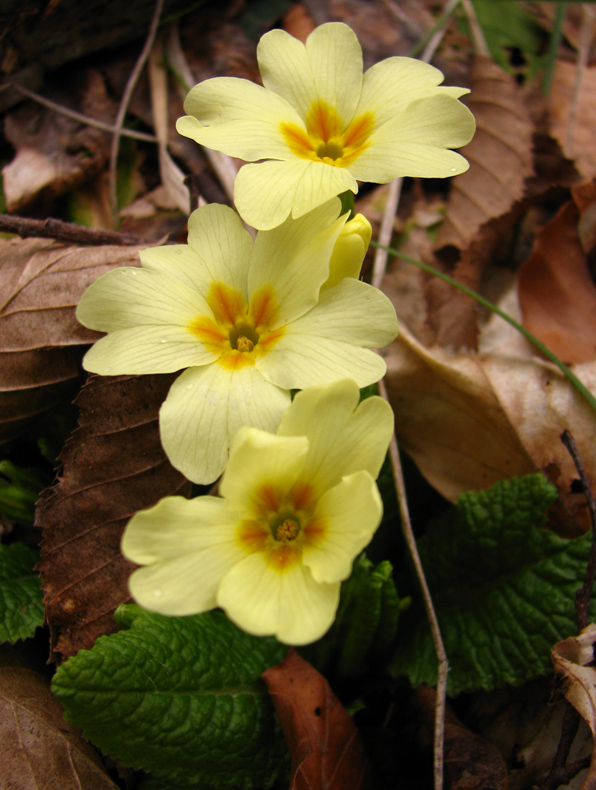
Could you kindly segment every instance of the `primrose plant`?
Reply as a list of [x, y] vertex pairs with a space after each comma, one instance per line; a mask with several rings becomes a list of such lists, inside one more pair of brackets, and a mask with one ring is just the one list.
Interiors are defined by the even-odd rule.
[[[372, 231], [366, 218], [342, 213], [339, 195], [358, 192], [358, 181], [385, 183], [399, 176], [448, 177], [467, 170], [467, 161], [451, 149], [467, 144], [474, 133], [474, 117], [459, 100], [467, 89], [440, 86], [444, 75], [430, 65], [404, 57], [392, 57], [363, 72], [362, 50], [352, 29], [335, 22], [318, 27], [303, 44], [279, 29], [264, 35], [256, 51], [264, 87], [236, 78], [212, 78], [191, 89], [177, 131], [197, 142], [248, 162], [239, 170], [234, 195], [237, 210], [212, 204], [190, 214], [188, 244], [154, 247], [140, 252], [141, 266], [116, 269], [100, 277], [82, 297], [76, 315], [85, 326], [106, 333], [85, 356], [85, 369], [103, 375], [180, 372], [160, 410], [160, 441], [171, 463], [194, 483], [212, 483], [223, 473], [218, 496], [168, 497], [130, 519], [121, 544], [124, 555], [141, 566], [130, 576], [130, 591], [141, 607], [176, 617], [221, 607], [235, 624], [253, 635], [273, 635], [286, 644], [303, 645], [323, 637], [336, 616], [341, 582], [351, 574], [353, 560], [370, 541], [381, 520], [382, 504], [375, 482], [385, 455], [394, 421], [389, 405], [375, 395], [358, 405], [359, 388], [376, 382], [385, 374], [385, 363], [375, 351], [392, 341], [398, 332], [393, 304], [378, 290], [358, 279]], [[239, 218], [259, 230], [254, 241]]]

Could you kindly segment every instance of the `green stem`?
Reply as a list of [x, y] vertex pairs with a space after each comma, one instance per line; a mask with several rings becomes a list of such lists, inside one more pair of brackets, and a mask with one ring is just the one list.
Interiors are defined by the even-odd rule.
[[552, 84], [556, 62], [562, 37], [562, 31], [566, 10], [565, 2], [558, 2], [556, 5], [555, 17], [549, 45], [544, 76], [542, 84], [542, 91], [545, 95], [549, 95]]
[[424, 263], [393, 248], [378, 244], [377, 242], [371, 241], [372, 245], [386, 250], [390, 255], [406, 261], [439, 278], [472, 298], [477, 302], [499, 316], [512, 326], [559, 369], [572, 385], [584, 398], [596, 413], [596, 398], [570, 369], [552, 352], [540, 341], [514, 319], [491, 302], [460, 282], [429, 265]]

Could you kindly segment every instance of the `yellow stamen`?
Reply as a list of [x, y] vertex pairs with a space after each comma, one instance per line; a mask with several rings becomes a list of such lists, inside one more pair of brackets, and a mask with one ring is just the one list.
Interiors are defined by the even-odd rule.
[[276, 528], [275, 535], [275, 539], [278, 541], [292, 541], [296, 539], [300, 530], [299, 524], [294, 519], [287, 518]]
[[322, 162], [339, 167], [347, 167], [368, 147], [370, 136], [374, 128], [374, 116], [371, 112], [364, 113], [351, 121], [345, 128], [336, 111], [322, 100], [318, 100], [312, 106], [305, 119], [305, 130], [293, 124], [282, 122], [280, 126], [282, 134], [291, 151], [299, 157]]

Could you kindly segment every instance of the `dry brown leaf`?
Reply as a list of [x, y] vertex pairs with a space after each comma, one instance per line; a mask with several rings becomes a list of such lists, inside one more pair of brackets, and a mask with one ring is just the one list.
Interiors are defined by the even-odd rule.
[[532, 174], [532, 137], [533, 127], [523, 94], [513, 79], [490, 60], [477, 57], [472, 68], [470, 97], [466, 102], [476, 119], [477, 129], [473, 141], [460, 151], [470, 163], [470, 170], [454, 178], [445, 221], [439, 233], [437, 247], [452, 245], [460, 249], [466, 248], [484, 223], [489, 220], [506, 214], [523, 195], [525, 179]]
[[51, 692], [49, 685], [34, 671], [18, 667], [0, 667], [0, 786], [8, 790], [105, 790], [117, 790], [115, 786], [104, 770], [95, 751], [63, 718], [61, 706]]
[[[23, 213], [40, 198], [48, 199], [61, 195], [91, 179], [101, 171], [108, 161], [110, 136], [105, 132], [81, 124], [54, 111], [29, 102], [7, 115], [5, 123], [5, 135], [16, 149], [15, 159], [3, 168], [3, 182], [7, 208], [10, 213]], [[100, 71], [88, 69], [80, 75], [76, 71], [72, 83], [51, 94], [51, 98], [58, 103], [103, 121], [115, 116], [116, 106], [108, 96]]]
[[301, 3], [297, 3], [287, 11], [283, 19], [283, 28], [294, 37], [305, 43], [307, 38], [310, 34], [315, 29], [316, 25], [306, 9]]
[[[570, 118], [573, 98], [577, 75], [577, 66], [572, 63], [557, 61], [552, 85], [549, 97], [549, 104], [552, 136], [559, 142], [565, 155], [574, 161], [581, 175], [590, 179], [596, 177], [596, 67], [587, 67], [583, 74], [583, 88], [579, 99], [576, 118]], [[572, 128], [571, 138], [569, 139], [570, 120]]]
[[[577, 475], [571, 460], [559, 437], [564, 429], [569, 429], [575, 438], [589, 476], [596, 477], [596, 420], [593, 410], [553, 365], [534, 358], [516, 358], [494, 354], [451, 354], [440, 348], [427, 349], [420, 345], [402, 324], [400, 334], [387, 351], [387, 381], [390, 399], [396, 413], [396, 434], [403, 447], [414, 459], [426, 479], [449, 500], [454, 501], [464, 491], [485, 489], [497, 481], [541, 470], [558, 486], [561, 496], [572, 513], [580, 506], [570, 487]], [[574, 372], [591, 392], [596, 392], [596, 363], [574, 366]]]
[[80, 325], [75, 318], [75, 308], [84, 290], [101, 274], [116, 266], [140, 265], [136, 247], [75, 247], [40, 239], [0, 241], [0, 443], [17, 435], [32, 417], [49, 408], [61, 399], [80, 374], [81, 345], [92, 342], [100, 336]]
[[[554, 670], [563, 680], [563, 689], [566, 699], [575, 708], [591, 729], [592, 735], [596, 738], [596, 667], [594, 667], [594, 648], [596, 641], [596, 625], [592, 623], [581, 631], [579, 637], [571, 637], [555, 644], [552, 649], [551, 654]], [[592, 753], [590, 766], [582, 784], [581, 790], [592, 790], [596, 781], [596, 741]]]
[[551, 656], [555, 673], [562, 675], [564, 692], [566, 698], [575, 708], [589, 726], [594, 736], [596, 736], [596, 669], [593, 665], [594, 661], [594, 645], [596, 641], [596, 625], [592, 623], [582, 630], [578, 637], [571, 637], [555, 644], [552, 649]]
[[358, 732], [350, 716], [333, 693], [324, 677], [291, 648], [286, 658], [281, 664], [265, 671], [262, 676], [267, 685], [281, 725], [292, 760], [292, 774], [290, 790], [364, 790], [368, 785], [368, 764]]
[[580, 243], [585, 254], [590, 255], [596, 247], [596, 180], [573, 186], [571, 190], [573, 199], [577, 206], [579, 211], [578, 232]]
[[550, 223], [537, 234], [532, 253], [519, 272], [518, 291], [524, 326], [566, 364], [588, 362], [596, 358], [596, 287], [589, 273], [588, 264], [578, 233], [579, 213], [574, 201], [567, 201]]
[[57, 640], [55, 649], [66, 658], [83, 648], [90, 648], [98, 636], [116, 630], [112, 615], [116, 607], [129, 599], [127, 579], [133, 567], [120, 553], [120, 540], [125, 525], [135, 512], [153, 505], [165, 495], [190, 494], [190, 484], [169, 464], [159, 441], [158, 411], [176, 374], [163, 376], [121, 377], [92, 377], [75, 402], [80, 408], [79, 427], [67, 442], [61, 456], [63, 470], [58, 482], [44, 493], [38, 505], [36, 523], [43, 528], [40, 570], [45, 594], [46, 616]]

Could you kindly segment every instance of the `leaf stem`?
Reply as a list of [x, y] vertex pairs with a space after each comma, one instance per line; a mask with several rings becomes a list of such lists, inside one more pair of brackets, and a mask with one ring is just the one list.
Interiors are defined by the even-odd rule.
[[[499, 316], [512, 326], [530, 342], [541, 353], [559, 369], [577, 391], [588, 403], [596, 413], [596, 398], [571, 370], [551, 351], [539, 340], [514, 319], [491, 302], [476, 292], [448, 275], [425, 263], [390, 247], [383, 247], [390, 255], [406, 261], [439, 278], [472, 298], [477, 302]], [[371, 245], [378, 247], [383, 246], [372, 240]]]

